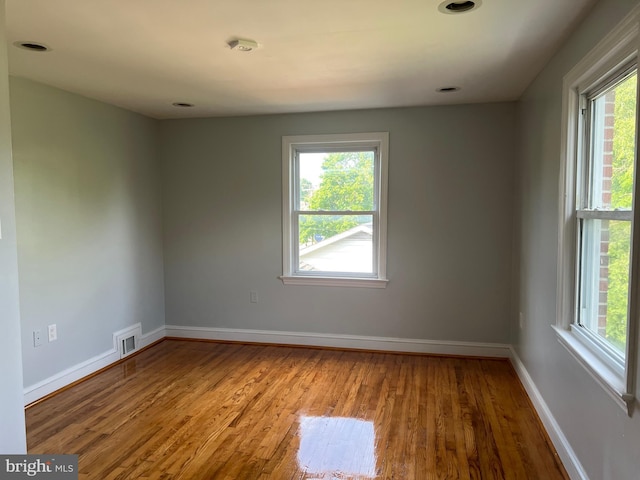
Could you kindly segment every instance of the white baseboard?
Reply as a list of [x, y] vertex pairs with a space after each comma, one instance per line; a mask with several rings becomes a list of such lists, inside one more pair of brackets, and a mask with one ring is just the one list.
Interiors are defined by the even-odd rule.
[[191, 327], [167, 325], [165, 329], [167, 337], [246, 342], [272, 344], [358, 349], [413, 353], [510, 358], [510, 346], [506, 344], [442, 341], [386, 337], [378, 337], [297, 332], [197, 327]]
[[587, 475], [578, 458], [547, 405], [529, 373], [513, 347], [510, 347], [511, 357], [511, 361], [541, 420], [569, 476], [573, 480], [589, 480]]
[[[24, 389], [24, 404], [27, 405], [44, 397], [64, 387], [120, 360], [120, 352], [115, 347], [103, 353], [62, 371], [61, 372]], [[165, 329], [164, 326], [144, 334], [140, 338], [140, 348], [147, 346], [165, 337]]]
[[[464, 342], [382, 337], [258, 330], [196, 327], [166, 325], [140, 336], [140, 349], [166, 337], [289, 345], [326, 347], [431, 354], [510, 358], [513, 365], [548, 433], [551, 440], [572, 480], [589, 480], [587, 475], [578, 459], [528, 372], [512, 346], [505, 344]], [[118, 350], [114, 348], [24, 389], [24, 404], [29, 404], [74, 382], [116, 362], [120, 359]]]
[[[326, 347], [431, 354], [509, 358], [511, 354], [509, 345], [503, 344], [445, 341], [383, 337], [376, 337], [298, 332], [192, 327], [166, 325], [142, 335], [140, 339], [140, 349], [166, 337], [246, 342], [272, 344]], [[24, 403], [27, 405], [120, 360], [120, 354], [115, 346], [109, 350], [24, 389]]]
[[144, 334], [140, 338], [140, 348], [146, 347], [166, 337], [165, 326], [163, 326]]
[[27, 405], [43, 397], [99, 370], [119, 360], [120, 356], [119, 352], [114, 348], [63, 371], [24, 389], [24, 404]]

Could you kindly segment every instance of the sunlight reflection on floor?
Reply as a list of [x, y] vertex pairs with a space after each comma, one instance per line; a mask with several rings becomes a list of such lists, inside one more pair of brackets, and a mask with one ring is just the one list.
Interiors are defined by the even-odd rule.
[[297, 457], [300, 468], [310, 474], [316, 475], [318, 480], [341, 479], [356, 477], [369, 478], [376, 477], [375, 435], [373, 422], [341, 417], [319, 417], [301, 416], [299, 421], [300, 425], [300, 444]]

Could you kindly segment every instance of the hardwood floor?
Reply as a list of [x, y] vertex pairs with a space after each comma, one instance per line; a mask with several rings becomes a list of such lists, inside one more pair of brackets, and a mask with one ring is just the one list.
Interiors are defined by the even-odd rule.
[[508, 360], [471, 359], [167, 340], [116, 366], [26, 410], [29, 453], [79, 453], [80, 479], [203, 479], [400, 479], [564, 479], [568, 478]]

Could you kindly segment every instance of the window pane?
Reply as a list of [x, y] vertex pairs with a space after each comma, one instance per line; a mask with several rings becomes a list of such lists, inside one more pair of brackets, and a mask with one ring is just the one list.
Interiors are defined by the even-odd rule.
[[359, 151], [357, 152], [329, 152], [319, 153], [299, 152], [299, 209], [303, 211], [374, 211], [374, 151]]
[[299, 272], [334, 272], [345, 273], [352, 272], [373, 274], [373, 215], [340, 215], [336, 216], [322, 215], [303, 215], [299, 216], [300, 245], [299, 250]]
[[591, 148], [592, 160], [590, 177], [590, 192], [589, 207], [601, 209], [632, 209], [635, 135], [636, 103], [636, 83], [637, 77], [635, 73], [593, 100], [592, 107], [592, 129]]
[[584, 327], [604, 340], [624, 357], [625, 351], [627, 328], [627, 318], [631, 232], [631, 222], [608, 220], [583, 220], [582, 255], [580, 279], [581, 286], [579, 323]]

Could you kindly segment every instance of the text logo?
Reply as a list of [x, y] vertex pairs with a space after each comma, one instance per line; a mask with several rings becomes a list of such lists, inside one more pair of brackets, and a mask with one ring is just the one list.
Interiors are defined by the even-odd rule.
[[0, 455], [0, 480], [38, 479], [59, 480], [78, 480], [78, 455]]

